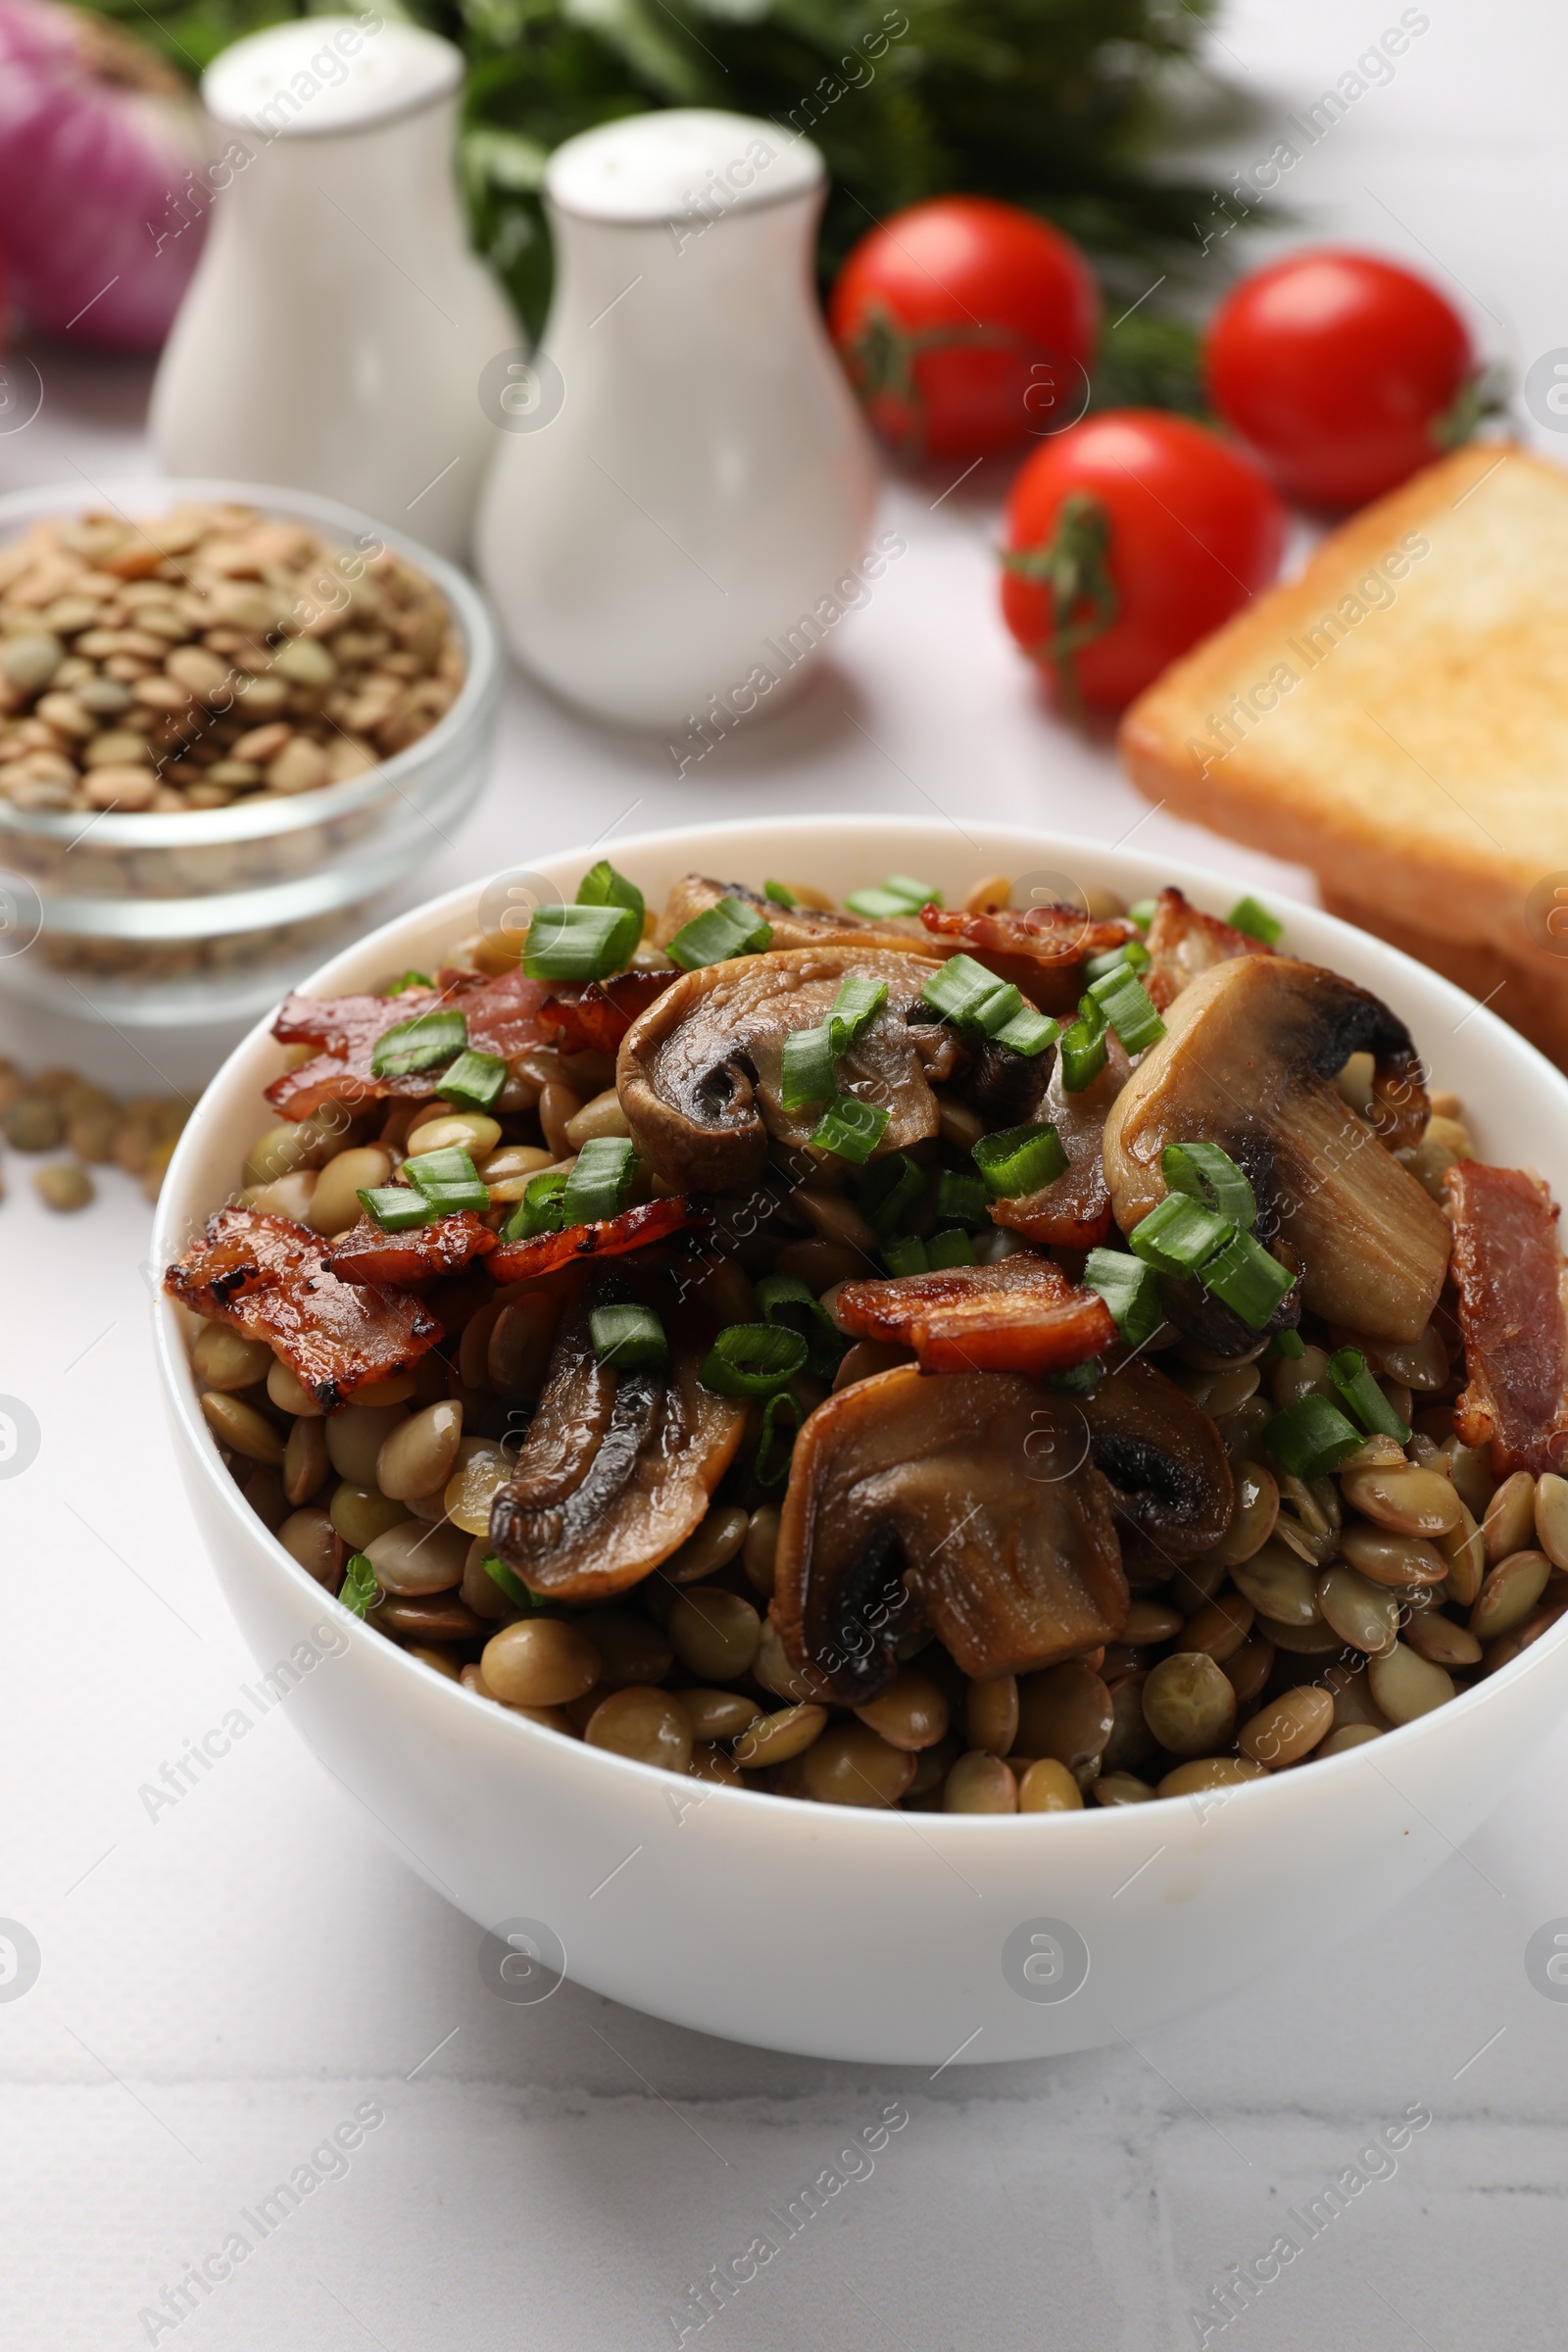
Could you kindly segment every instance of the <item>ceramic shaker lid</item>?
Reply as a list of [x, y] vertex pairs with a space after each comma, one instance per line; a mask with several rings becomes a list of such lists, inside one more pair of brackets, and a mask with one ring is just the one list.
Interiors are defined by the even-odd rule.
[[271, 139], [317, 135], [370, 126], [434, 102], [459, 86], [463, 70], [462, 54], [450, 43], [414, 25], [389, 23], [371, 9], [361, 16], [310, 17], [277, 24], [234, 43], [206, 71], [200, 87], [206, 108], [219, 122]]
[[808, 140], [771, 122], [711, 110], [657, 110], [609, 123], [564, 142], [552, 156], [546, 172], [546, 193], [562, 212], [606, 222], [648, 223], [760, 208], [795, 197], [821, 181], [825, 170], [820, 151]]

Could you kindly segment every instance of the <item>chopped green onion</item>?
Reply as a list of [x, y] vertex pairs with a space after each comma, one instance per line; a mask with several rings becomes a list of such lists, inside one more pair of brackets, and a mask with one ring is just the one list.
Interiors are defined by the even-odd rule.
[[771, 927], [756, 907], [733, 896], [726, 896], [685, 924], [667, 944], [666, 954], [687, 971], [768, 949], [772, 936]]
[[1116, 948], [1090, 959], [1085, 967], [1085, 979], [1091, 982], [1100, 979], [1116, 970], [1125, 968], [1135, 973], [1148, 967], [1152, 960], [1149, 949], [1140, 940], [1126, 941]]
[[435, 984], [430, 975], [411, 967], [392, 985], [384, 993], [387, 998], [395, 998], [416, 987], [433, 988]]
[[1169, 1194], [1141, 1220], [1128, 1239], [1132, 1252], [1158, 1271], [1176, 1276], [1194, 1275], [1235, 1236], [1235, 1226], [1202, 1204], [1180, 1193]]
[[930, 1270], [925, 1243], [915, 1236], [906, 1236], [886, 1242], [882, 1253], [884, 1262], [891, 1274], [900, 1278], [916, 1274], [922, 1274]]
[[837, 1034], [842, 1034], [843, 1043], [835, 1045], [835, 1053], [841, 1053], [862, 1033], [887, 1003], [888, 983], [874, 981], [861, 974], [850, 974], [841, 982], [828, 1018], [828, 1026]]
[[833, 1040], [830, 1024], [824, 1021], [814, 1027], [787, 1032], [783, 1045], [780, 1079], [780, 1102], [784, 1111], [793, 1111], [834, 1096], [837, 1085]]
[[1060, 1048], [1062, 1086], [1067, 1093], [1083, 1091], [1104, 1068], [1107, 1056], [1106, 1038], [1108, 1024], [1103, 1009], [1094, 997], [1085, 996], [1080, 1003], [1078, 1019], [1062, 1033]]
[[1142, 930], [1147, 931], [1152, 921], [1156, 908], [1156, 900], [1150, 898], [1135, 903], [1128, 908], [1128, 918]]
[[1031, 1122], [986, 1136], [974, 1147], [971, 1155], [992, 1198], [1015, 1199], [1038, 1191], [1063, 1175], [1069, 1162], [1054, 1124]]
[[1329, 1358], [1328, 1376], [1366, 1432], [1393, 1437], [1401, 1446], [1409, 1444], [1413, 1432], [1398, 1416], [1371, 1373], [1360, 1350], [1349, 1347], [1339, 1349]]
[[938, 1220], [957, 1223], [973, 1230], [984, 1230], [990, 1226], [991, 1220], [986, 1187], [981, 1179], [951, 1170], [944, 1170], [939, 1173], [935, 1206]]
[[1139, 1053], [1165, 1035], [1165, 1025], [1143, 984], [1125, 964], [1120, 965], [1090, 984], [1088, 994], [1101, 1005], [1108, 1021], [1128, 1053]]
[[534, 911], [521, 965], [526, 976], [539, 979], [583, 980], [602, 978], [624, 966], [642, 938], [642, 916], [633, 908], [620, 906], [545, 905]]
[[895, 1153], [872, 1168], [858, 1187], [858, 1206], [880, 1235], [890, 1233], [916, 1211], [926, 1193], [926, 1179], [924, 1173], [906, 1153]]
[[1284, 924], [1250, 894], [1244, 896], [1232, 909], [1226, 919], [1230, 927], [1255, 939], [1270, 947], [1275, 946], [1283, 934]]
[[349, 1612], [364, 1620], [368, 1609], [376, 1604], [382, 1596], [371, 1563], [365, 1552], [354, 1552], [348, 1559], [338, 1598]]
[[424, 1153], [404, 1161], [400, 1173], [423, 1195], [435, 1214], [447, 1214], [462, 1210], [484, 1211], [490, 1207], [488, 1187], [480, 1177], [468, 1152], [456, 1146]]
[[562, 1201], [562, 1222], [564, 1227], [596, 1222], [615, 1217], [624, 1207], [637, 1173], [637, 1155], [629, 1139], [618, 1137], [599, 1137], [586, 1142], [566, 1179]]
[[[797, 1399], [787, 1391], [781, 1391], [770, 1398], [764, 1407], [760, 1441], [755, 1465], [756, 1474], [760, 1485], [766, 1488], [779, 1484], [788, 1473], [794, 1442], [799, 1433], [803, 1416]], [[776, 1415], [787, 1407], [795, 1423], [778, 1468], [772, 1466], [771, 1454], [776, 1433]]]
[[644, 1305], [627, 1303], [597, 1307], [590, 1314], [590, 1339], [598, 1359], [620, 1372], [662, 1366], [668, 1359], [668, 1342], [659, 1315]]
[[802, 1334], [766, 1321], [760, 1324], [735, 1324], [720, 1331], [698, 1375], [704, 1387], [726, 1396], [751, 1398], [772, 1396], [807, 1367], [808, 1342]]
[[451, 1061], [466, 1048], [466, 1022], [463, 1011], [450, 1008], [421, 1013], [385, 1031], [377, 1040], [371, 1057], [371, 1074], [378, 1078], [396, 1078], [421, 1073]]
[[1211, 1143], [1200, 1141], [1166, 1146], [1161, 1154], [1161, 1171], [1169, 1188], [1202, 1202], [1243, 1229], [1250, 1229], [1256, 1219], [1257, 1203], [1248, 1177], [1226, 1152]]
[[1297, 1330], [1283, 1329], [1273, 1335], [1263, 1360], [1267, 1361], [1280, 1359], [1298, 1360], [1305, 1354], [1305, 1346]]
[[784, 884], [771, 878], [763, 883], [763, 896], [769, 901], [786, 908], [793, 908], [800, 904], [798, 896]]
[[957, 1026], [979, 1028], [989, 1036], [1012, 1018], [1023, 1006], [1021, 992], [967, 956], [958, 954], [946, 960], [922, 985], [922, 1003]]
[[890, 1123], [890, 1112], [853, 1096], [838, 1094], [831, 1100], [808, 1140], [813, 1147], [862, 1165], [869, 1157]]
[[620, 907], [633, 911], [641, 927], [645, 913], [644, 894], [606, 859], [598, 862], [581, 879], [575, 901], [580, 906]]
[[831, 1315], [801, 1277], [784, 1274], [774, 1274], [760, 1278], [754, 1287], [755, 1296], [766, 1322], [771, 1325], [778, 1321], [782, 1310], [798, 1306], [804, 1309], [829, 1333], [841, 1337]]
[[925, 1245], [927, 1267], [932, 1272], [959, 1266], [972, 1266], [977, 1262], [970, 1236], [960, 1228], [954, 1228], [934, 1233]]
[[844, 903], [849, 909], [873, 919], [886, 919], [917, 913], [923, 905], [942, 906], [942, 897], [940, 892], [910, 877], [897, 874], [888, 877], [882, 886], [866, 888], [851, 893]]
[[1098, 1247], [1086, 1258], [1082, 1278], [1084, 1285], [1097, 1293], [1105, 1302], [1122, 1337], [1133, 1346], [1143, 1346], [1165, 1319], [1155, 1271], [1125, 1252]]
[[494, 1554], [484, 1554], [479, 1565], [513, 1605], [529, 1614], [537, 1614], [543, 1605], [541, 1596], [530, 1591], [507, 1564]]
[[441, 1081], [442, 1098], [464, 1107], [482, 1111], [489, 1110], [510, 1078], [510, 1066], [503, 1057], [466, 1049], [446, 1072]]
[[564, 1224], [564, 1203], [568, 1177], [565, 1172], [550, 1170], [530, 1178], [515, 1210], [504, 1228], [503, 1240], [513, 1242], [562, 1230]]
[[383, 1187], [360, 1190], [356, 1195], [367, 1214], [384, 1231], [393, 1233], [410, 1229], [429, 1221], [434, 1212], [423, 1193], [407, 1186], [390, 1184]]
[[1296, 1279], [1250, 1233], [1239, 1232], [1198, 1270], [1203, 1286], [1237, 1313], [1254, 1331], [1262, 1331], [1292, 1288]]
[[1032, 1006], [1026, 1004], [993, 1034], [993, 1042], [1030, 1058], [1056, 1042], [1060, 1035], [1060, 1025], [1054, 1019], [1040, 1013]]
[[1332, 1404], [1318, 1395], [1309, 1395], [1289, 1404], [1263, 1427], [1260, 1439], [1265, 1449], [1292, 1475], [1307, 1480], [1331, 1473], [1365, 1442], [1360, 1432]]

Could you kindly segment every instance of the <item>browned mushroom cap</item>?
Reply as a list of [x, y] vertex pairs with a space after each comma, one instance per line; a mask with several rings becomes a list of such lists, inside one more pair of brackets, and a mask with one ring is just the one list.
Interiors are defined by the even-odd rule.
[[1082, 1403], [1093, 1460], [1110, 1487], [1112, 1507], [1125, 1551], [1136, 1547], [1141, 1562], [1163, 1574], [1212, 1548], [1228, 1531], [1234, 1507], [1233, 1478], [1225, 1447], [1214, 1421], [1185, 1391], [1143, 1357], [1133, 1357], [1108, 1375]]
[[[676, 1285], [662, 1268], [594, 1269], [566, 1291], [542, 1396], [519, 1453], [514, 1478], [495, 1494], [489, 1525], [492, 1547], [531, 1589], [574, 1601], [619, 1592], [644, 1578], [695, 1531], [742, 1440], [746, 1406], [703, 1389], [697, 1377], [711, 1335], [679, 1309]], [[589, 1317], [597, 1305], [638, 1301], [655, 1307], [670, 1339], [669, 1361], [660, 1369], [617, 1371], [598, 1361], [590, 1337]]]
[[842, 980], [853, 974], [888, 985], [886, 1005], [838, 1062], [840, 1091], [869, 1100], [892, 1112], [875, 1156], [905, 1150], [939, 1133], [939, 1109], [924, 1073], [922, 1053], [905, 1018], [933, 968], [933, 959], [882, 949], [798, 949], [718, 962], [688, 973], [646, 1008], [620, 1045], [616, 1076], [618, 1095], [638, 1151], [666, 1184], [731, 1194], [744, 1193], [762, 1177], [772, 1145], [806, 1150], [824, 1104], [786, 1112], [779, 1092], [784, 1041], [789, 1032], [816, 1027], [827, 1017]]
[[[1385, 1147], [1416, 1142], [1425, 1128], [1428, 1103], [1410, 1032], [1380, 1000], [1329, 970], [1285, 957], [1248, 956], [1220, 962], [1188, 984], [1166, 1012], [1166, 1036], [1147, 1051], [1107, 1116], [1103, 1148], [1105, 1174], [1118, 1225], [1129, 1234], [1166, 1194], [1160, 1156], [1166, 1145], [1202, 1139], [1221, 1146], [1248, 1173], [1259, 1201], [1258, 1235], [1287, 1243], [1302, 1267], [1304, 1304], [1326, 1318], [1389, 1340], [1412, 1341], [1423, 1331], [1443, 1287], [1452, 1237], [1439, 1206]], [[1334, 1086], [1335, 1075], [1356, 1051], [1374, 1054], [1378, 1132], [1358, 1116]]]
[[726, 897], [739, 899], [771, 925], [773, 950], [819, 946], [883, 947], [943, 958], [952, 951], [930, 938], [916, 916], [871, 919], [845, 909], [823, 910], [800, 906], [786, 909], [741, 883], [726, 883], [693, 873], [675, 883], [656, 925], [655, 944], [664, 948], [679, 929]]
[[855, 1384], [831, 1396], [808, 1417], [796, 1443], [779, 1534], [773, 1616], [791, 1659], [821, 1674], [840, 1700], [862, 1704], [892, 1680], [899, 1637], [924, 1618], [967, 1676], [979, 1679], [1048, 1665], [1116, 1637], [1130, 1602], [1104, 1483], [1090, 1461], [1071, 1400], [1018, 1376], [977, 1373], [930, 1378], [906, 1365]]

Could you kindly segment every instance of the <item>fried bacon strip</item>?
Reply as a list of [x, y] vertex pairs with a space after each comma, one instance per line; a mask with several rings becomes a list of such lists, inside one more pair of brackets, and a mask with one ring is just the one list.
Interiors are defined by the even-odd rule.
[[444, 974], [438, 988], [412, 987], [396, 997], [357, 996], [322, 1001], [291, 993], [281, 1007], [271, 1033], [283, 1045], [309, 1044], [318, 1049], [315, 1057], [277, 1079], [266, 1090], [269, 1102], [285, 1118], [302, 1120], [327, 1101], [365, 1102], [392, 1096], [424, 1097], [434, 1092], [435, 1078], [429, 1071], [403, 1078], [376, 1077], [370, 1068], [376, 1044], [386, 1031], [426, 1011], [455, 1008], [465, 1013], [470, 1049], [509, 1059], [547, 1039], [538, 1014], [550, 992], [548, 985], [514, 970], [493, 977], [463, 973]]
[[612, 1219], [570, 1227], [503, 1245], [486, 1262], [497, 1283], [510, 1283], [541, 1275], [591, 1256], [609, 1256], [636, 1250], [707, 1223], [710, 1212], [696, 1196], [685, 1195], [663, 1198], [627, 1210]]
[[469, 1262], [496, 1250], [498, 1238], [473, 1212], [463, 1210], [397, 1233], [386, 1232], [368, 1216], [332, 1243], [323, 1264], [340, 1280], [359, 1285], [402, 1287], [463, 1270]]
[[682, 975], [676, 967], [665, 970], [620, 972], [604, 981], [590, 981], [579, 988], [561, 990], [547, 998], [539, 1012], [540, 1025], [552, 1034], [554, 1042], [567, 1054], [591, 1050], [613, 1055], [635, 1019], [661, 993]]
[[1141, 977], [1156, 1007], [1163, 1012], [1189, 983], [1216, 963], [1244, 956], [1274, 955], [1269, 945], [1199, 910], [1174, 887], [1159, 893], [1146, 940], [1152, 960]]
[[1054, 1261], [1022, 1251], [990, 1266], [964, 1267], [891, 1280], [846, 1283], [838, 1294], [836, 1316], [842, 1329], [858, 1337], [912, 1347], [925, 1373], [989, 1371], [1038, 1375], [1068, 1370], [1108, 1348], [1118, 1336], [1108, 1309], [1097, 1294], [1076, 1288]]
[[284, 1218], [231, 1205], [211, 1219], [203, 1237], [165, 1275], [165, 1289], [202, 1316], [223, 1320], [250, 1338], [269, 1345], [324, 1412], [332, 1412], [365, 1388], [410, 1369], [443, 1335], [441, 1324], [417, 1298], [337, 1280], [325, 1263], [324, 1238]]
[[928, 906], [921, 910], [920, 921], [931, 944], [951, 943], [956, 951], [966, 952], [1018, 989], [1041, 1009], [1056, 1014], [1073, 1008], [1081, 992], [1082, 966], [1088, 957], [1113, 950], [1138, 935], [1135, 926], [1120, 917], [1097, 921], [1075, 906], [1048, 906], [976, 914]]
[[1459, 1293], [1459, 1319], [1470, 1381], [1454, 1407], [1454, 1429], [1468, 1446], [1490, 1445], [1493, 1469], [1498, 1478], [1523, 1469], [1536, 1475], [1561, 1471], [1568, 1446], [1568, 1277], [1557, 1230], [1558, 1211], [1543, 1182], [1525, 1172], [1466, 1160], [1447, 1171], [1454, 1231], [1452, 1269]]

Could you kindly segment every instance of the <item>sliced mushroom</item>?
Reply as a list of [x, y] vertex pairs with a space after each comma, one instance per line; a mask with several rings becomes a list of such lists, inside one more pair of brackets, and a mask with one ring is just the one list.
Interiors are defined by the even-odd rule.
[[933, 959], [892, 950], [832, 947], [776, 952], [707, 965], [684, 976], [639, 1017], [620, 1047], [616, 1088], [638, 1151], [666, 1184], [731, 1194], [745, 1193], [761, 1179], [772, 1145], [804, 1152], [824, 1105], [785, 1111], [779, 1093], [784, 1041], [789, 1032], [816, 1027], [827, 1017], [842, 980], [853, 974], [888, 985], [887, 1004], [838, 1061], [839, 1091], [876, 1103], [892, 1114], [873, 1156], [907, 1149], [938, 1135], [939, 1112], [907, 1016], [933, 967]]
[[1129, 1565], [1136, 1561], [1162, 1576], [1212, 1548], [1228, 1531], [1234, 1508], [1234, 1481], [1223, 1442], [1212, 1418], [1182, 1389], [1144, 1357], [1130, 1357], [1082, 1401], [1092, 1458], [1110, 1488], [1112, 1508]]
[[[1220, 1145], [1245, 1169], [1259, 1200], [1259, 1237], [1286, 1242], [1301, 1265], [1304, 1305], [1323, 1316], [1391, 1340], [1414, 1341], [1428, 1321], [1447, 1272], [1450, 1234], [1443, 1212], [1391, 1152], [1422, 1135], [1429, 1105], [1413, 1042], [1403, 1023], [1377, 997], [1333, 973], [1293, 958], [1249, 956], [1219, 962], [1191, 982], [1169, 1006], [1165, 1037], [1147, 1051], [1111, 1109], [1104, 1130], [1104, 1170], [1117, 1223], [1128, 1234], [1166, 1194], [1160, 1156], [1166, 1145], [1202, 1139]], [[1333, 1083], [1350, 1053], [1373, 1054], [1376, 1128], [1356, 1114]]]
[[900, 1638], [925, 1620], [967, 1676], [978, 1680], [1052, 1664], [1115, 1638], [1125, 1621], [1129, 1598], [1104, 1483], [1089, 1459], [1076, 1402], [1022, 1377], [975, 1372], [931, 1379], [908, 1365], [860, 1381], [831, 1396], [808, 1417], [796, 1443], [776, 1552], [773, 1617], [793, 1662], [822, 1676], [840, 1700], [861, 1705], [893, 1680]]
[[1065, 1088], [1058, 1058], [1054, 1054], [1044, 1101], [1037, 1114], [1054, 1125], [1068, 1161], [1066, 1172], [1036, 1193], [992, 1203], [993, 1221], [1044, 1246], [1087, 1250], [1106, 1241], [1111, 1225], [1111, 1203], [1103, 1173], [1102, 1149], [1105, 1120], [1130, 1072], [1129, 1058], [1113, 1032], [1108, 1034], [1105, 1068], [1086, 1087], [1073, 1093]]
[[[639, 1582], [694, 1533], [740, 1444], [747, 1412], [744, 1403], [710, 1393], [697, 1380], [711, 1335], [680, 1307], [676, 1283], [665, 1268], [628, 1266], [586, 1272], [575, 1285], [563, 1284], [563, 1306], [542, 1396], [518, 1455], [514, 1477], [494, 1495], [489, 1534], [496, 1552], [532, 1589], [574, 1601], [604, 1597]], [[655, 1369], [617, 1371], [598, 1359], [590, 1336], [590, 1315], [597, 1305], [643, 1302], [660, 1314], [670, 1340], [669, 1361]]]
[[845, 909], [823, 910], [800, 906], [786, 908], [740, 883], [726, 883], [693, 873], [674, 884], [655, 929], [655, 943], [663, 949], [682, 927], [725, 898], [736, 898], [755, 910], [771, 926], [773, 951], [823, 946], [874, 947], [943, 957], [952, 951], [928, 938], [917, 916], [870, 919]]

